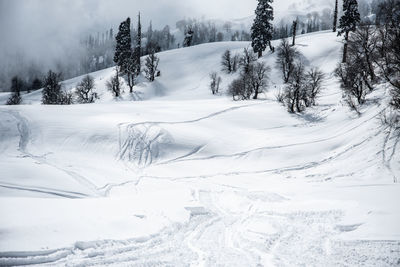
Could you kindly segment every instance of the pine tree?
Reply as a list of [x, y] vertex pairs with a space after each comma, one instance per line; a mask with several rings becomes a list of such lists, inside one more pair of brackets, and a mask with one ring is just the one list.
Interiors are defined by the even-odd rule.
[[61, 89], [61, 83], [60, 85], [61, 75], [49, 70], [48, 74], [47, 75], [44, 80], [44, 87], [42, 93], [42, 103], [45, 104], [52, 105], [57, 104], [61, 104], [63, 100], [63, 93]]
[[340, 19], [340, 26], [339, 24], [340, 29], [338, 33], [338, 37], [344, 33], [345, 34], [345, 38], [342, 63], [346, 63], [347, 59], [347, 50], [348, 46], [349, 34], [350, 32], [354, 32], [356, 29], [357, 24], [360, 22], [360, 15], [358, 11], [358, 5], [357, 0], [344, 0], [343, 5], [343, 9], [344, 13], [343, 15]]
[[155, 79], [156, 75], [159, 76], [157, 73], [159, 72], [158, 70], [159, 58], [156, 56], [154, 51], [153, 51], [146, 57], [145, 64], [145, 68], [144, 70], [146, 74], [146, 78], [151, 82], [153, 82]]
[[334, 19], [333, 24], [333, 32], [336, 32], [337, 28], [337, 24], [338, 12], [338, 0], [336, 0], [335, 3]]
[[139, 75], [141, 71], [141, 54], [142, 49], [141, 45], [142, 37], [141, 27], [142, 29], [141, 22], [141, 18], [140, 13], [139, 11], [138, 18], [137, 33], [135, 50], [134, 51], [134, 55], [136, 70], [136, 75]]
[[296, 19], [297, 20], [293, 21], [292, 30], [292, 34], [293, 38], [292, 42], [292, 46], [295, 46], [295, 42], [297, 29], [298, 20]]
[[183, 46], [185, 47], [189, 47], [193, 45], [192, 44], [194, 32], [191, 27], [189, 27], [186, 32], [185, 35]]
[[273, 26], [272, 22], [274, 18], [273, 15], [273, 9], [271, 5], [272, 0], [259, 0], [257, 8], [255, 12], [256, 16], [254, 23], [251, 29], [252, 46], [254, 51], [261, 57], [263, 52], [266, 48], [268, 44], [272, 52], [275, 51], [271, 44], [271, 41], [273, 33]]
[[42, 81], [38, 78], [36, 77], [33, 81], [31, 87], [32, 90], [37, 90], [41, 88], [42, 88]]
[[131, 57], [132, 52], [131, 45], [130, 22], [130, 18], [128, 17], [126, 21], [122, 22], [119, 27], [119, 31], [117, 35], [116, 36], [116, 46], [115, 50], [114, 61], [119, 68], [120, 73], [126, 73], [129, 65], [129, 61], [131, 60], [132, 56]]
[[12, 78], [11, 83], [11, 90], [12, 94], [10, 98], [8, 100], [6, 104], [9, 105], [17, 105], [21, 103], [22, 99], [20, 95], [20, 93], [22, 89], [23, 81], [17, 76], [16, 76]]

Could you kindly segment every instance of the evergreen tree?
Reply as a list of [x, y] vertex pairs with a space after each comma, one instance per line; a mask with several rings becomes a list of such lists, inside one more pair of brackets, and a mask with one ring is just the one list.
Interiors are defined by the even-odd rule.
[[52, 105], [57, 104], [61, 104], [63, 100], [63, 93], [61, 89], [61, 85], [60, 82], [61, 78], [61, 74], [58, 74], [50, 70], [49, 71], [47, 75], [44, 80], [44, 87], [42, 93], [42, 103], [45, 104]]
[[122, 22], [119, 27], [119, 31], [117, 35], [116, 36], [116, 46], [115, 50], [114, 61], [119, 69], [120, 73], [126, 73], [132, 57], [131, 55], [132, 53], [131, 45], [130, 22], [130, 18], [128, 17], [126, 21]]
[[41, 88], [42, 88], [42, 81], [38, 78], [37, 77], [33, 80], [31, 88], [33, 90], [37, 90]]
[[141, 18], [140, 13], [139, 11], [138, 18], [137, 33], [135, 50], [134, 51], [134, 55], [136, 70], [136, 75], [139, 75], [141, 71], [141, 60], [142, 46], [141, 41], [142, 43], [142, 36], [141, 27], [142, 29], [141, 22]]
[[20, 95], [21, 89], [22, 91], [23, 81], [17, 76], [16, 76], [12, 78], [11, 85], [11, 90], [12, 94], [10, 98], [8, 99], [7, 104], [8, 105], [17, 105], [21, 103], [22, 99]]
[[251, 31], [252, 45], [253, 49], [258, 55], [260, 58], [262, 55], [262, 53], [266, 48], [268, 44], [273, 53], [274, 49], [271, 45], [271, 41], [273, 33], [273, 26], [272, 22], [274, 18], [273, 15], [273, 9], [271, 5], [272, 0], [258, 0], [258, 5], [256, 11], [255, 10], [256, 16], [253, 26], [252, 25]]
[[233, 71], [232, 64], [232, 59], [231, 52], [230, 50], [226, 50], [222, 56], [221, 63], [222, 67], [222, 71], [223, 71], [229, 74]]
[[144, 70], [146, 74], [146, 78], [151, 82], [153, 82], [154, 81], [156, 76], [160, 76], [158, 75], [159, 71], [158, 70], [159, 58], [156, 56], [154, 51], [153, 51], [146, 57], [145, 64], [145, 68]]
[[194, 36], [194, 32], [191, 27], [189, 27], [186, 32], [185, 35], [183, 46], [185, 47], [189, 47], [192, 46], [193, 36]]
[[358, 11], [358, 5], [357, 0], [344, 0], [343, 5], [343, 10], [344, 14], [343, 15], [340, 19], [340, 26], [339, 24], [340, 29], [338, 33], [338, 37], [344, 33], [345, 35], [345, 39], [343, 53], [343, 57], [342, 62], [346, 64], [347, 58], [347, 50], [348, 46], [349, 34], [350, 32], [354, 32], [356, 29], [357, 24], [360, 22], [360, 15]]
[[338, 0], [336, 0], [335, 3], [334, 19], [333, 24], [333, 32], [336, 32], [337, 28], [337, 24], [338, 12]]
[[292, 30], [292, 34], [293, 38], [292, 42], [292, 46], [296, 45], [295, 44], [296, 35], [297, 29], [298, 20], [296, 19], [297, 20], [293, 21]]

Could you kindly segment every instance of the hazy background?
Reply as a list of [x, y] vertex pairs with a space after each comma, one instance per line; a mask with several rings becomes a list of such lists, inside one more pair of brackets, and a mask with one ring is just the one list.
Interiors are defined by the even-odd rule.
[[[11, 76], [3, 74], [10, 69], [14, 69], [20, 65], [32, 64], [41, 66], [44, 70], [65, 63], [64, 61], [74, 57], [78, 47], [80, 38], [85, 34], [99, 31], [103, 32], [112, 27], [116, 31], [120, 22], [129, 16], [135, 21], [138, 11], [142, 13], [143, 28], [145, 31], [150, 20], [152, 20], [154, 28], [159, 29], [168, 24], [174, 29], [176, 21], [185, 18], [199, 18], [228, 20], [248, 17], [253, 15], [257, 4], [257, 0], [121, 0], [0, 0], [0, 72], [8, 80]], [[321, 10], [326, 7], [333, 7], [334, 0], [293, 0], [285, 1], [279, 0], [274, 4], [276, 22], [292, 13], [309, 12], [316, 9]], [[4, 85], [0, 85], [0, 90], [7, 90]]]

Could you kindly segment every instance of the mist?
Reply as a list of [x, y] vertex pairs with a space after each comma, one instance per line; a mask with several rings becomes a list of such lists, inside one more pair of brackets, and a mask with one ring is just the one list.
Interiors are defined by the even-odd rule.
[[[90, 33], [104, 32], [112, 27], [115, 31], [122, 20], [129, 16], [135, 24], [137, 12], [142, 13], [142, 22], [145, 30], [151, 20], [154, 28], [159, 29], [169, 24], [174, 29], [176, 21], [185, 18], [200, 18], [226, 20], [237, 19], [252, 16], [258, 0], [190, 0], [161, 0], [153, 1], [129, 0], [0, 0], [0, 91], [7, 90], [7, 82], [20, 66], [29, 66], [33, 70], [47, 71], [50, 67], [57, 70], [57, 66], [72, 64], [79, 59], [81, 52], [80, 41], [82, 37]], [[328, 0], [290, 0], [292, 1], [278, 2], [274, 3], [276, 21], [280, 20], [284, 12], [294, 7], [299, 11], [299, 6], [308, 7], [317, 4], [333, 2]]]

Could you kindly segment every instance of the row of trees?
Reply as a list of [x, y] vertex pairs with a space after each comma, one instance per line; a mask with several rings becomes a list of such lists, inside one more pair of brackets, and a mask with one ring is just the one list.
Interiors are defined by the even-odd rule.
[[[222, 56], [221, 61], [221, 70], [227, 74], [231, 74], [239, 72], [239, 77], [230, 84], [227, 92], [232, 96], [234, 100], [240, 100], [257, 99], [260, 93], [261, 93], [266, 89], [270, 68], [266, 66], [264, 62], [257, 62], [257, 57], [251, 49], [245, 48], [241, 55], [237, 54], [233, 55], [230, 50], [226, 50]], [[211, 79], [210, 88], [213, 94], [218, 94], [220, 85], [222, 79], [215, 71], [210, 74]]]
[[324, 74], [317, 68], [310, 67], [307, 71], [303, 60], [304, 56], [294, 47], [290, 45], [286, 39], [283, 38], [277, 50], [277, 59], [276, 63], [282, 74], [283, 80], [285, 84], [284, 91], [278, 93], [277, 100], [287, 106], [289, 112], [293, 113], [298, 112], [302, 112], [306, 107], [310, 107], [316, 105], [316, 100], [321, 91], [324, 78]]
[[388, 82], [391, 86], [391, 106], [399, 110], [400, 108], [400, 27], [400, 2], [395, 0], [386, 0], [378, 5], [377, 15], [377, 24], [372, 26], [370, 25], [360, 24], [360, 19], [359, 14], [355, 11], [358, 3], [354, 0], [345, 0], [344, 5], [344, 15], [340, 21], [341, 33], [345, 33], [342, 63], [336, 68], [336, 75], [340, 78], [343, 91], [347, 102], [353, 109], [358, 110], [359, 106], [365, 103], [367, 94], [373, 91], [374, 85], [382, 81]]
[[[119, 97], [122, 89], [121, 87], [122, 83], [120, 79], [121, 77], [125, 78], [126, 82], [130, 89], [130, 93], [133, 93], [133, 88], [136, 83], [136, 79], [142, 72], [142, 65], [141, 61], [142, 49], [142, 38], [140, 14], [138, 16], [138, 24], [136, 29], [134, 32], [136, 36], [136, 42], [134, 46], [132, 44], [131, 25], [131, 21], [129, 17], [120, 24], [118, 32], [116, 36], [116, 45], [114, 57], [114, 61], [116, 65], [115, 74], [106, 84], [107, 88], [112, 92], [115, 97]], [[154, 81], [156, 76], [162, 75], [158, 69], [159, 59], [155, 54], [158, 50], [158, 48], [150, 44], [152, 39], [148, 39], [146, 48], [148, 55], [145, 60], [144, 70], [145, 76], [150, 82]], [[149, 37], [149, 30], [148, 35]]]

